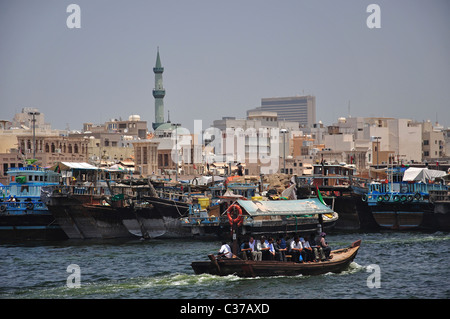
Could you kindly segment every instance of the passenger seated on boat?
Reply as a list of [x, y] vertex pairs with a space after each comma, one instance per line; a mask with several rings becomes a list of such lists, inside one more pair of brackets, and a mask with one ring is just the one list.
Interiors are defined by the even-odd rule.
[[250, 251], [252, 258], [252, 260], [256, 261], [259, 260], [259, 261], [262, 260], [262, 252], [257, 250], [257, 244], [253, 236], [251, 236], [248, 243], [249, 245]]
[[323, 251], [321, 247], [316, 244], [315, 236], [316, 238], [316, 236], [314, 232], [312, 232], [309, 237], [309, 244], [312, 249], [314, 257], [314, 261], [319, 261], [320, 259], [320, 255], [323, 254]]
[[286, 261], [286, 252], [287, 248], [282, 248], [282, 238], [278, 237], [275, 244], [274, 243], [275, 255], [275, 259], [279, 261]]
[[303, 249], [300, 239], [298, 235], [296, 235], [290, 245], [290, 252], [292, 256], [292, 260], [296, 262], [303, 262], [303, 258], [301, 258], [301, 253]]
[[269, 260], [269, 249], [268, 244], [269, 244], [265, 237], [266, 236], [261, 236], [261, 238], [257, 243], [257, 251], [260, 252], [261, 252], [261, 260]]
[[303, 249], [301, 253], [304, 261], [306, 262], [310, 262], [314, 260], [314, 254], [311, 247], [309, 243], [309, 241], [307, 241], [302, 237], [301, 236], [300, 241], [303, 247]]
[[[322, 232], [320, 235], [319, 245], [322, 249], [324, 254], [324, 256], [322, 256], [322, 261], [330, 259], [330, 255], [331, 249], [327, 242], [325, 240], [326, 233]], [[326, 258], [323, 258], [324, 257]]]
[[268, 247], [268, 256], [269, 260], [274, 260], [275, 258], [275, 254], [274, 241], [273, 237], [269, 237], [268, 240], [267, 249]]
[[222, 242], [222, 245], [219, 251], [219, 258], [232, 258], [233, 254], [232, 254], [230, 246], [225, 242]]
[[240, 254], [242, 259], [245, 260], [252, 259], [251, 253], [251, 249], [248, 241], [244, 241], [240, 246]]

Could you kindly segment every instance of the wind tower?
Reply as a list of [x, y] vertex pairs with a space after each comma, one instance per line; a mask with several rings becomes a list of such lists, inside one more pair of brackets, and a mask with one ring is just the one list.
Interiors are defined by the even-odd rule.
[[161, 66], [161, 62], [159, 52], [159, 47], [158, 47], [156, 63], [155, 67], [153, 69], [155, 76], [155, 87], [153, 90], [153, 95], [155, 99], [155, 122], [151, 124], [155, 131], [160, 125], [164, 123], [164, 104], [163, 99], [165, 95], [165, 90], [163, 87], [163, 82], [162, 73], [164, 72], [164, 68]]

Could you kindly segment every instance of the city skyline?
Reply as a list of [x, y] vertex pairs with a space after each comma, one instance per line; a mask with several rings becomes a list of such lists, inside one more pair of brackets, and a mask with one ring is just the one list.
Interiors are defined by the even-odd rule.
[[[84, 122], [103, 123], [111, 119], [137, 114], [150, 125], [154, 120], [154, 68], [158, 46], [164, 66], [165, 118], [170, 110], [170, 120], [192, 130], [195, 120], [203, 120], [203, 130], [224, 116], [246, 117], [246, 111], [260, 106], [263, 98], [311, 95], [316, 96], [316, 120], [329, 126], [342, 116], [410, 118], [417, 121], [436, 120], [445, 127], [450, 127], [449, 105], [450, 101], [450, 40], [448, 34], [450, 23], [446, 16], [450, 8], [449, 2], [436, 0], [425, 3], [413, 1], [323, 1], [316, 3], [305, 1], [283, 1], [275, 3], [264, 1], [213, 3], [209, 1], [166, 1], [161, 3], [146, 1], [96, 1], [54, 2], [43, 0], [31, 3], [24, 1], [4, 1], [0, 3], [0, 70], [0, 119], [9, 120], [24, 107], [38, 108], [55, 129], [81, 130]], [[380, 5], [381, 28], [370, 29], [365, 22], [370, 15], [366, 10], [371, 2]], [[66, 10], [72, 2], [80, 6], [81, 28], [69, 29], [66, 19], [72, 14]]]

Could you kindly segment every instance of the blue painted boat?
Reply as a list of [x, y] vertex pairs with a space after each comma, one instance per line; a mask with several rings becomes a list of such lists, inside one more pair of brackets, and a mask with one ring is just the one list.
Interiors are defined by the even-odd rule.
[[434, 217], [434, 205], [429, 199], [430, 195], [430, 191], [443, 190], [448, 190], [447, 186], [441, 183], [434, 182], [435, 178], [445, 173], [440, 174], [426, 168], [421, 169], [404, 167], [396, 167], [387, 169], [388, 180], [381, 182], [373, 182], [368, 185], [368, 194], [362, 197], [367, 203], [371, 210], [374, 218], [378, 225], [383, 228], [402, 230], [421, 228], [426, 229], [434, 229], [439, 228]]
[[60, 175], [59, 173], [36, 166], [31, 165], [26, 167], [10, 168], [7, 172], [9, 184], [5, 186], [0, 186], [0, 241], [19, 240], [39, 240], [62, 239], [67, 238], [44, 203], [40, 200], [41, 190], [42, 186], [59, 185]]

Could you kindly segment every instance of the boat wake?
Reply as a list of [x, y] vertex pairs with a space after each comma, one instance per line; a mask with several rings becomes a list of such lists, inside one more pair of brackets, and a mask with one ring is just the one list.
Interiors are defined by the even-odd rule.
[[92, 282], [85, 283], [82, 281], [79, 288], [68, 288], [64, 282], [61, 286], [45, 287], [29, 287], [25, 289], [21, 289], [1, 295], [1, 298], [21, 298], [44, 299], [73, 298], [77, 299], [90, 298], [127, 298], [139, 296], [143, 298], [175, 298], [179, 291], [188, 290], [190, 291], [203, 288], [218, 287], [225, 285], [231, 282], [243, 280], [243, 279], [233, 275], [227, 276], [218, 276], [206, 274], [199, 275], [180, 273], [173, 273], [148, 277], [142, 277], [119, 280], [110, 280], [105, 278]]

